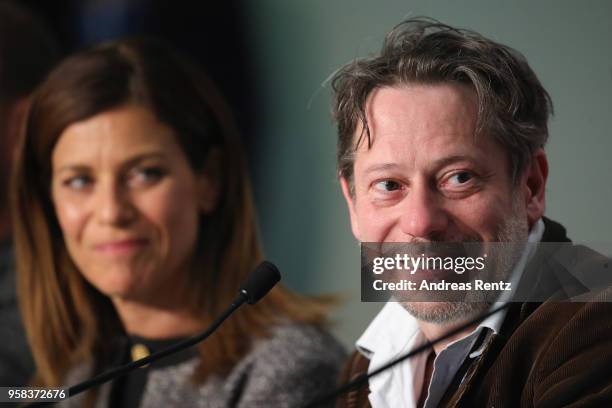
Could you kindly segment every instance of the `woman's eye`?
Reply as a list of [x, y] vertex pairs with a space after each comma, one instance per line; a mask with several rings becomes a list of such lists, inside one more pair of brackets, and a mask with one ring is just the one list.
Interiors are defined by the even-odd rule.
[[83, 190], [89, 186], [93, 183], [93, 179], [91, 177], [83, 175], [74, 176], [67, 179], [62, 182], [64, 186], [74, 190]]
[[152, 166], [153, 167], [144, 167], [135, 169], [129, 177], [129, 179], [139, 182], [154, 182], [160, 179], [166, 174], [165, 170], [160, 167], [156, 167]]
[[391, 191], [399, 190], [401, 187], [400, 183], [397, 182], [393, 180], [382, 180], [375, 183], [375, 188], [380, 191], [390, 192]]

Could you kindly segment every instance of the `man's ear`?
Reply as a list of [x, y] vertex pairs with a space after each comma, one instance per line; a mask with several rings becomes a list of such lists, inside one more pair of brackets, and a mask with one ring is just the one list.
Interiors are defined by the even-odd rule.
[[357, 215], [356, 213], [354, 197], [351, 191], [350, 183], [345, 177], [340, 175], [339, 178], [343, 194], [348, 207], [351, 225], [352, 230], [353, 234], [358, 241], [361, 241]]
[[199, 171], [196, 175], [197, 179], [197, 189], [198, 205], [203, 214], [209, 214], [216, 210], [221, 192], [221, 187], [222, 169], [221, 171], [222, 154], [218, 148], [211, 148], [206, 160], [203, 170]]
[[529, 224], [531, 226], [544, 214], [545, 206], [545, 190], [548, 173], [548, 164], [545, 152], [542, 148], [538, 148], [533, 155], [524, 176], [525, 205]]

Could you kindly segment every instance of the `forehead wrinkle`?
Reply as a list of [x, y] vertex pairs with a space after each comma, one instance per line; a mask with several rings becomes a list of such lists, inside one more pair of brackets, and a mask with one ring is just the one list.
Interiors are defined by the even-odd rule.
[[[366, 101], [366, 116], [370, 130], [373, 136], [377, 131], [380, 135], [380, 127], [392, 132], [409, 129], [414, 136], [427, 135], [438, 133], [451, 135], [456, 134], [474, 134], [477, 114], [477, 96], [471, 88], [457, 84], [397, 84], [399, 85], [381, 87], [373, 90]], [[399, 92], [410, 97], [410, 102], [400, 104], [393, 100]], [[443, 95], [443, 104], [441, 108], [441, 95]], [[450, 86], [453, 92], [447, 92]]]

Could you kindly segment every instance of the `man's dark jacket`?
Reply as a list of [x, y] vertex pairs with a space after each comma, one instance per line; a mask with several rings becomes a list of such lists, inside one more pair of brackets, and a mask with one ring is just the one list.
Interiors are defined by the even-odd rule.
[[[599, 294], [595, 302], [583, 303], [562, 302], [549, 300], [539, 303], [532, 302], [511, 304], [499, 334], [490, 333], [485, 340], [485, 350], [479, 358], [466, 360], [446, 392], [440, 407], [612, 407], [612, 292], [608, 289]], [[368, 399], [369, 388], [366, 384], [339, 397], [337, 401], [337, 408], [359, 408], [370, 407]], [[341, 380], [342, 384], [367, 372], [369, 360], [356, 351], [346, 365]], [[569, 242], [564, 227], [550, 220], [544, 218], [545, 228], [542, 242]]]

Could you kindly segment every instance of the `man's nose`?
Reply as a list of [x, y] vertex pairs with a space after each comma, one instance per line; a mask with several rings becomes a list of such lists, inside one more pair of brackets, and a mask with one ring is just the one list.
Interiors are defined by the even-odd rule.
[[99, 186], [96, 198], [96, 208], [99, 222], [103, 224], [118, 226], [129, 224], [133, 220], [135, 213], [134, 207], [128, 192], [117, 183], [108, 182]]
[[403, 233], [415, 238], [421, 238], [429, 240], [438, 240], [435, 238], [443, 235], [448, 226], [448, 215], [439, 202], [440, 199], [432, 189], [425, 185], [414, 185], [403, 200], [400, 218], [400, 227]]

